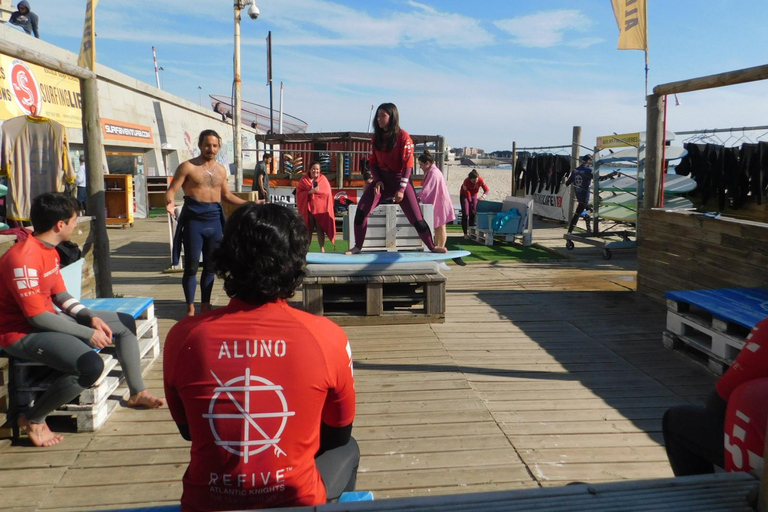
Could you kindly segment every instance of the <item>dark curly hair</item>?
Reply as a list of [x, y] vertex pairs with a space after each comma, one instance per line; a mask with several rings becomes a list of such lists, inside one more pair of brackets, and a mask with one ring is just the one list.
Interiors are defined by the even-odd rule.
[[60, 221], [68, 222], [78, 211], [80, 207], [79, 203], [75, 198], [61, 193], [53, 192], [46, 192], [35, 197], [32, 202], [30, 210], [30, 219], [36, 234], [44, 233], [51, 230]]
[[213, 258], [217, 276], [224, 280], [224, 288], [228, 296], [252, 304], [259, 305], [292, 297], [296, 288], [301, 284], [304, 276], [303, 268], [309, 243], [307, 230], [300, 216], [293, 210], [280, 205], [248, 203], [238, 208], [225, 223], [223, 238], [219, 248], [214, 251]]

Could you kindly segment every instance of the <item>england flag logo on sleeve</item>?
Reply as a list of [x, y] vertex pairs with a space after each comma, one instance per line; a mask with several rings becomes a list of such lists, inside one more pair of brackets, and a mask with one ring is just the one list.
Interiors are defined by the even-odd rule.
[[14, 279], [19, 290], [27, 290], [37, 288], [39, 284], [37, 269], [30, 269], [25, 266], [24, 267], [13, 269]]

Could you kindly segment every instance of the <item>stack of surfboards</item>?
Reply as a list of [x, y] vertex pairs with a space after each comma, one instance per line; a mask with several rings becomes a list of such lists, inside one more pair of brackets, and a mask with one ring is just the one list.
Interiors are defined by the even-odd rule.
[[[622, 173], [619, 177], [600, 182], [600, 217], [623, 222], [635, 222], [637, 218], [637, 168], [636, 163], [639, 157], [642, 161], [645, 157], [645, 147], [641, 145], [639, 149], [631, 148], [597, 157], [601, 173], [610, 164], [626, 165], [615, 169]], [[695, 189], [697, 184], [693, 179], [680, 175], [668, 173], [664, 175], [664, 188], [663, 207], [669, 209], [684, 209], [693, 207], [693, 203], [682, 195]], [[681, 147], [669, 146], [665, 150], [665, 160], [670, 161], [678, 160], [687, 155], [687, 150]], [[635, 166], [630, 165], [635, 162]]]

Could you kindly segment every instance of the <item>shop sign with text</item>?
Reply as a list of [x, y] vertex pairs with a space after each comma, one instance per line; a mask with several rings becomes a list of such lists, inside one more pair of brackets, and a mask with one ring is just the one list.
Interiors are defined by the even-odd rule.
[[45, 117], [58, 122], [69, 128], [82, 128], [80, 81], [75, 77], [29, 63], [19, 59], [0, 54], [0, 118], [4, 120], [25, 115], [35, 115]]
[[118, 140], [151, 144], [153, 141], [152, 128], [145, 126], [132, 124], [120, 121], [108, 119], [102, 119], [101, 122], [102, 123], [103, 135], [105, 139]]

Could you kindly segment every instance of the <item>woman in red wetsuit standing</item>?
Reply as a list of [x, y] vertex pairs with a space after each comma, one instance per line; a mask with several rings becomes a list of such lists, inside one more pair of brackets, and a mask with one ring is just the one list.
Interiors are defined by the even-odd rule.
[[421, 239], [428, 249], [433, 252], [445, 253], [447, 249], [435, 247], [432, 234], [421, 213], [414, 189], [409, 179], [414, 166], [413, 142], [409, 134], [399, 127], [399, 115], [397, 107], [391, 103], [384, 103], [378, 107], [376, 117], [373, 123], [374, 133], [371, 153], [369, 157], [369, 166], [373, 179], [371, 185], [367, 186], [359, 202], [354, 220], [355, 244], [346, 254], [356, 254], [361, 251], [367, 231], [367, 218], [371, 211], [384, 199], [393, 198], [395, 203], [399, 204], [410, 223], [415, 227]]
[[[464, 181], [460, 190], [460, 200], [462, 212], [462, 228], [465, 238], [469, 238], [468, 233], [468, 225], [475, 225], [475, 217], [477, 210], [478, 201], [485, 198], [489, 191], [488, 187], [477, 171], [473, 169]], [[479, 190], [482, 188], [484, 192], [482, 196], [478, 198]]]

